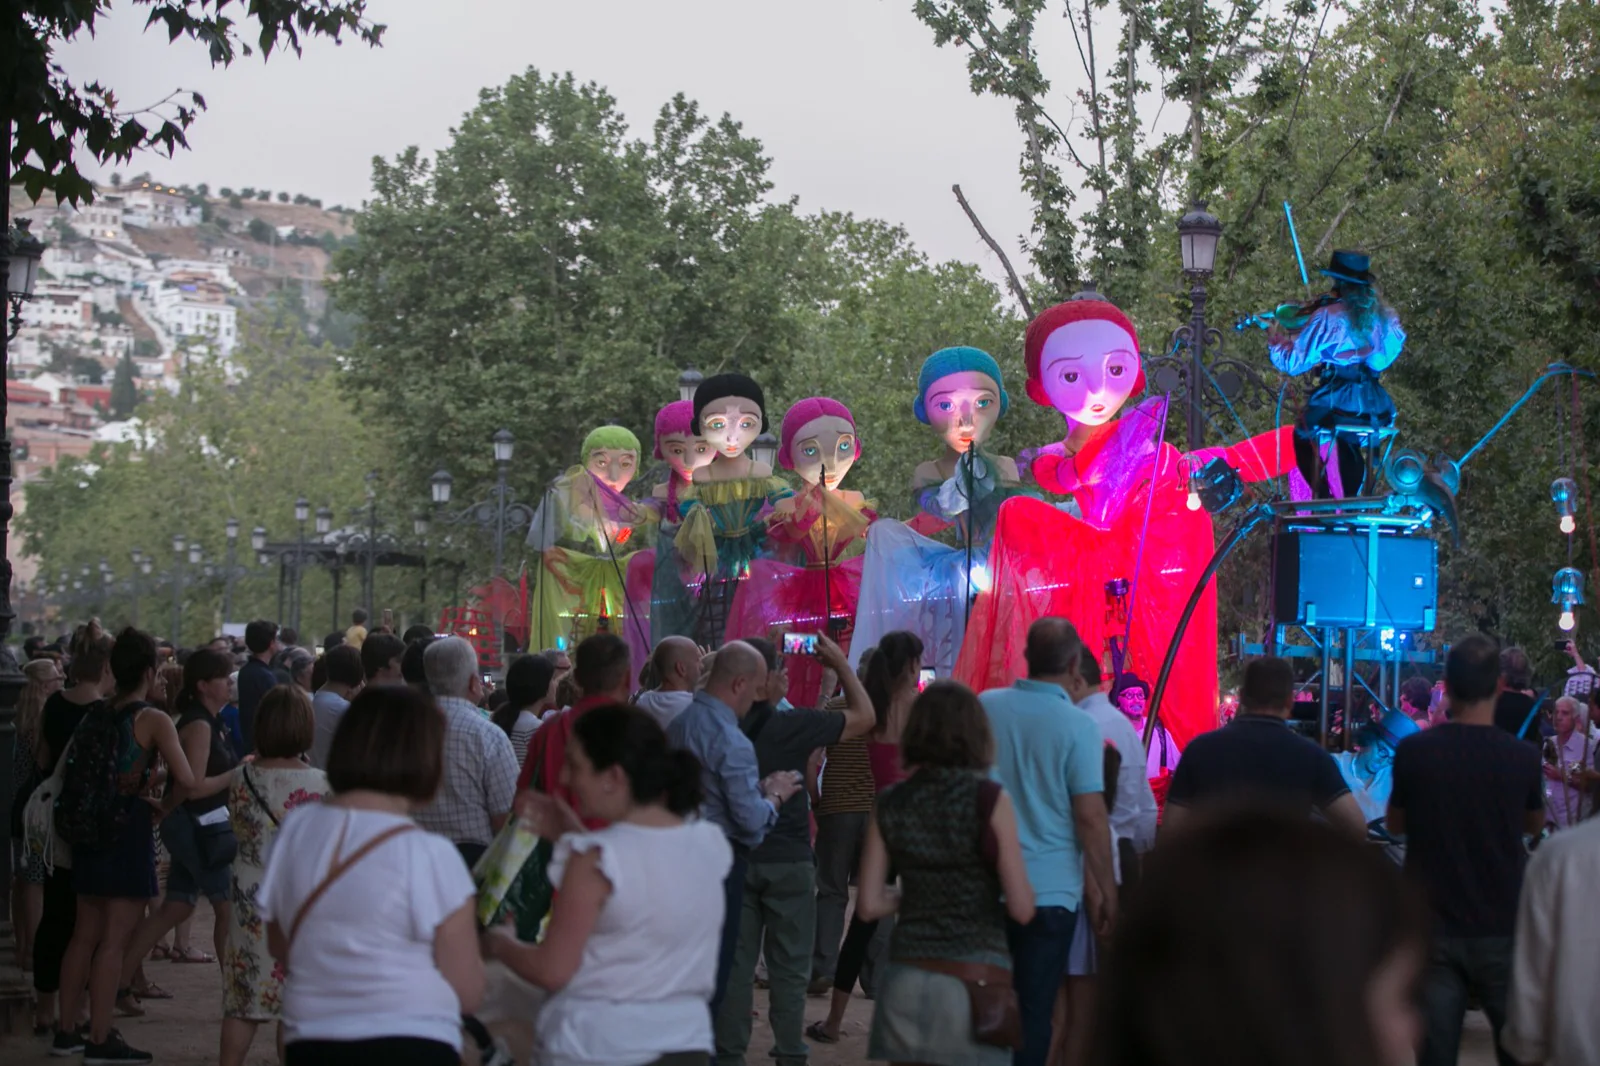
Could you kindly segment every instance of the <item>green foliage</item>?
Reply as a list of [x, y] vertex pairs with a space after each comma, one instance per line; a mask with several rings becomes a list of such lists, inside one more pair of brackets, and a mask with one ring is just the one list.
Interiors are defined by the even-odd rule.
[[[201, 541], [207, 562], [220, 565], [225, 557], [224, 522], [234, 516], [243, 524], [238, 561], [251, 575], [236, 585], [234, 620], [276, 615], [277, 569], [258, 567], [248, 546], [249, 529], [262, 524], [275, 544], [294, 541], [293, 503], [299, 494], [333, 507], [340, 525], [364, 498], [364, 474], [382, 461], [376, 432], [337, 387], [338, 368], [329, 348], [313, 344], [285, 317], [275, 316], [246, 323], [244, 340], [232, 359], [247, 376], [234, 382], [220, 363], [200, 354], [188, 361], [178, 395], [159, 390], [139, 406], [141, 436], [131, 444], [97, 444], [86, 460], [67, 459], [25, 488], [27, 507], [17, 524], [24, 550], [38, 558], [45, 576], [108, 557], [119, 579], [130, 574], [129, 552], [136, 547], [157, 559], [157, 575], [171, 566], [170, 544], [174, 532]], [[191, 573], [187, 582], [183, 639], [191, 642], [214, 635], [223, 582]], [[172, 586], [145, 579], [140, 621], [162, 633], [169, 629]], [[326, 573], [314, 571], [305, 579], [305, 624], [314, 630], [331, 617], [331, 590]], [[119, 585], [102, 611], [108, 624], [132, 620], [132, 589]], [[386, 575], [385, 601], [403, 606], [415, 587], [415, 575]], [[393, 515], [409, 531], [409, 513]]]
[[[154, 107], [132, 113], [120, 107], [114, 90], [95, 81], [82, 86], [69, 80], [54, 54], [60, 45], [95, 31], [97, 20], [110, 9], [111, 0], [35, 0], [25, 5], [9, 5], [0, 35], [0, 125], [10, 124], [12, 177], [36, 201], [48, 190], [61, 201], [82, 204], [94, 199], [94, 185], [77, 170], [76, 153], [83, 146], [98, 163], [129, 160], [137, 150], [153, 148], [169, 154], [187, 144], [186, 131], [206, 103], [199, 93], [178, 89]], [[182, 37], [205, 44], [214, 66], [225, 66], [259, 48], [264, 59], [281, 46], [300, 54], [304, 38], [327, 37], [339, 42], [347, 35], [376, 47], [385, 29], [365, 18], [365, 0], [135, 0], [134, 4], [150, 8], [146, 26], [160, 24], [173, 42]]]
[[359, 316], [345, 382], [395, 437], [396, 475], [420, 495], [435, 468], [449, 467], [463, 503], [484, 493], [493, 475], [489, 437], [504, 425], [518, 442], [511, 478], [523, 499], [535, 498], [549, 479], [577, 460], [576, 443], [593, 425], [618, 420], [649, 441], [655, 411], [676, 396], [676, 376], [687, 367], [747, 372], [764, 385], [773, 432], [790, 403], [815, 393], [835, 396], [855, 409], [868, 450], [850, 483], [878, 498], [888, 514], [906, 514], [911, 468], [939, 450], [936, 439], [910, 415], [912, 384], [921, 359], [942, 346], [973, 342], [1001, 352], [1017, 344], [1022, 323], [1001, 307], [998, 292], [971, 266], [928, 263], [898, 227], [839, 215], [800, 217], [790, 204], [768, 204], [767, 158], [730, 117], [712, 120], [680, 95], [660, 110], [646, 136], [632, 137], [611, 99], [600, 87], [531, 72], [483, 95], [434, 164], [414, 150], [375, 165], [373, 198], [356, 220], [359, 242], [335, 256], [333, 298], [341, 312]]
[[118, 361], [113, 377], [110, 399], [110, 417], [115, 420], [124, 420], [131, 417], [142, 398], [137, 383], [137, 372], [130, 356], [126, 354]]
[[275, 234], [274, 228], [260, 218], [252, 217], [249, 221], [246, 231], [249, 238], [260, 243], [270, 243], [274, 240]]
[[[1174, 222], [1190, 195], [1206, 196], [1226, 227], [1216, 275], [1208, 282], [1208, 319], [1214, 325], [1318, 290], [1301, 288], [1281, 204], [1292, 202], [1308, 268], [1314, 271], [1336, 246], [1370, 250], [1385, 297], [1399, 309], [1408, 332], [1407, 350], [1384, 378], [1400, 409], [1401, 443], [1429, 454], [1463, 455], [1553, 359], [1600, 367], [1600, 16], [1588, 3], [1512, 4], [1485, 33], [1477, 6], [1458, 0], [1364, 0], [1333, 10], [1296, 2], [1284, 8], [1130, 0], [1118, 5], [1124, 31], [1118, 50], [1095, 70], [1087, 6], [1072, 19], [1090, 86], [1077, 99], [1089, 152], [1063, 139], [1054, 155], [1082, 169], [1087, 189], [1106, 192], [1099, 206], [1084, 212], [1074, 255], [1093, 266], [1105, 290], [1141, 324], [1146, 352], [1166, 351], [1168, 332], [1191, 314], [1178, 280]], [[1448, 640], [1476, 627], [1535, 649], [1547, 649], [1555, 612], [1549, 601], [1550, 575], [1569, 558], [1548, 502], [1548, 483], [1561, 473], [1578, 477], [1588, 506], [1596, 487], [1594, 468], [1579, 463], [1579, 445], [1600, 442], [1600, 390], [1565, 379], [1548, 387], [1466, 467], [1460, 499], [1464, 545], [1443, 551], [1440, 636]], [[1028, 99], [1044, 114], [1053, 106], [1031, 64], [1030, 5], [1019, 0], [914, 5], [939, 42], [968, 47], [975, 91]], [[1259, 541], [1243, 550], [1220, 576], [1224, 628], [1261, 633], [1267, 598], [1265, 545]], [[1138, 67], [1160, 71], [1166, 98], [1190, 109], [1184, 135], [1157, 141], [1117, 114], [1118, 98], [1146, 92]], [[1231, 440], [1272, 427], [1271, 403], [1223, 418], [1208, 435]], [[1224, 335], [1226, 352], [1255, 365], [1276, 388], [1259, 333]], [[1573, 561], [1600, 587], [1593, 537], [1581, 534], [1570, 545]], [[1314, 380], [1293, 381], [1281, 417], [1291, 419]], [[1044, 298], [1063, 290], [1034, 252]], [[1038, 217], [1060, 205], [1025, 181]], [[1580, 507], [1580, 531], [1593, 523]]]

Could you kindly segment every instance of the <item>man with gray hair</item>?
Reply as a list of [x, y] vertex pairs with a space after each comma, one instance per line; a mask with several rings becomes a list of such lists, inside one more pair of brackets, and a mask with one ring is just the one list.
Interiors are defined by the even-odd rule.
[[767, 663], [753, 646], [736, 640], [719, 649], [705, 685], [667, 728], [671, 746], [691, 752], [701, 763], [705, 800], [701, 816], [722, 828], [731, 843], [735, 859], [725, 882], [726, 903], [715, 989], [710, 1005], [711, 1019], [716, 1020], [736, 951], [749, 855], [777, 821], [780, 806], [801, 787], [801, 774], [781, 771], [759, 779], [758, 762], [753, 744], [738, 727], [766, 686]]
[[422, 657], [427, 684], [445, 720], [442, 781], [434, 801], [416, 813], [415, 819], [422, 828], [442, 835], [454, 842], [470, 868], [505, 824], [514, 802], [518, 765], [508, 735], [492, 723], [488, 714], [478, 707], [484, 691], [476, 653], [469, 641], [459, 637], [446, 637], [427, 645]]

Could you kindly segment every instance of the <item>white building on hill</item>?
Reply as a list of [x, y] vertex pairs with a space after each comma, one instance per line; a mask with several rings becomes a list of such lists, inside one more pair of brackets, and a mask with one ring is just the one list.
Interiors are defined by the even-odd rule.
[[137, 185], [126, 186], [119, 190], [124, 203], [123, 224], [146, 228], [187, 227], [199, 225], [202, 220], [201, 207], [190, 205], [189, 198], [172, 187], [150, 182], [142, 182]]

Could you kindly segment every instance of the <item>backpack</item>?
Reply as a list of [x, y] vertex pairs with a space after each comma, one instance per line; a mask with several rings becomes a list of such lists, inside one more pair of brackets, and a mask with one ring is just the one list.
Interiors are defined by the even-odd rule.
[[54, 807], [54, 825], [62, 840], [71, 845], [92, 850], [106, 850], [113, 844], [128, 818], [129, 808], [120, 790], [120, 758], [127, 745], [133, 742], [132, 725], [135, 714], [146, 704], [133, 703], [115, 710], [99, 708], [90, 711], [79, 724], [65, 753], [61, 785]]
[[64, 771], [71, 745], [70, 741], [53, 770], [29, 795], [22, 809], [23, 838], [25, 854], [39, 859], [48, 871], [53, 873], [56, 867], [71, 869], [71, 849], [55, 830], [54, 821], [55, 800], [61, 793]]

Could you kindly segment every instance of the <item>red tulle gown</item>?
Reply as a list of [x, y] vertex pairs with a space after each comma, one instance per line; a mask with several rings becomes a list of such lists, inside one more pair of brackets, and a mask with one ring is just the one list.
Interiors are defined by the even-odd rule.
[[[1046, 492], [1069, 494], [1082, 518], [1045, 501], [1022, 497], [1010, 499], [1000, 509], [989, 561], [993, 586], [975, 600], [956, 670], [957, 678], [977, 690], [1008, 685], [1027, 673], [1023, 655], [1028, 627], [1040, 617], [1058, 616], [1073, 622], [1090, 653], [1100, 656], [1127, 623], [1108, 619], [1106, 583], [1121, 578], [1130, 581], [1128, 651], [1125, 667], [1154, 682], [1185, 604], [1215, 550], [1212, 515], [1187, 508], [1189, 467], [1223, 455], [1249, 481], [1280, 475], [1293, 466], [1292, 426], [1227, 449], [1207, 450], [1186, 458], [1171, 444], [1158, 442], [1167, 402], [1156, 396], [1101, 429], [1069, 460], [1057, 444], [1043, 450], [1032, 463], [1033, 475]], [[1180, 745], [1217, 725], [1218, 647], [1214, 581], [1205, 592], [1187, 628], [1164, 695], [1160, 716]]]
[[[779, 644], [782, 632], [827, 633], [847, 652], [860, 593], [865, 536], [876, 515], [870, 508], [845, 502], [838, 494], [812, 484], [794, 495], [792, 511], [772, 513], [767, 524], [768, 545], [775, 557], [755, 559], [736, 592], [727, 622], [726, 640], [760, 636]], [[790, 703], [798, 707], [815, 707], [819, 698], [823, 667], [813, 655], [787, 655]]]

